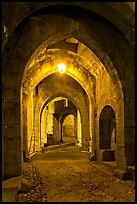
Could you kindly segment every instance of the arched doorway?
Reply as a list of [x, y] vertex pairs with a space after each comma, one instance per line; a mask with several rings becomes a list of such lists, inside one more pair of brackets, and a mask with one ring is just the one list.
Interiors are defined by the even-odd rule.
[[[75, 142], [76, 142], [77, 128], [77, 108], [71, 101], [64, 97], [59, 96], [61, 97], [56, 97], [47, 103], [42, 106], [42, 109], [40, 115], [40, 146], [42, 147], [44, 146], [55, 145], [63, 142], [68, 142], [68, 138], [66, 141], [66, 138], [67, 130], [65, 130], [65, 141], [64, 140], [63, 135], [64, 131], [63, 127], [64, 119], [66, 123], [65, 125], [66, 129], [69, 129], [68, 131], [70, 132], [70, 130], [69, 128], [71, 128], [71, 135], [75, 136], [75, 139], [73, 138], [73, 141], [71, 139], [70, 142]], [[66, 118], [68, 119], [67, 122], [66, 122]], [[69, 118], [67, 117], [70, 116]]]
[[108, 105], [102, 109], [99, 120], [99, 147], [101, 151], [102, 160], [110, 161], [114, 161], [115, 159], [116, 140], [116, 120], [115, 113], [112, 107]]

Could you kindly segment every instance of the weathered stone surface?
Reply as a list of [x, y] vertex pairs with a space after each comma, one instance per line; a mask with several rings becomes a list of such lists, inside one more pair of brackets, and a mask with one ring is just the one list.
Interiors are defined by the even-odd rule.
[[105, 150], [103, 151], [102, 152], [102, 161], [115, 161], [115, 150]]
[[17, 202], [18, 194], [17, 196], [18, 190], [21, 186], [21, 176], [16, 176], [18, 177], [14, 177], [6, 180], [2, 182], [2, 202]]
[[134, 180], [135, 178], [135, 170], [133, 170], [127, 169], [126, 171], [122, 171], [118, 169], [117, 168], [114, 172], [114, 176], [115, 176], [120, 179], [125, 180]]
[[22, 178], [21, 187], [18, 192], [19, 193], [26, 193], [30, 192], [31, 188], [31, 187], [28, 181], [24, 178]]
[[[31, 163], [25, 163], [23, 170], [24, 174], [24, 177], [28, 177], [28, 173], [34, 176], [29, 177], [31, 181], [35, 181], [36, 186], [31, 182], [33, 189], [29, 194], [19, 194], [18, 201], [38, 201], [42, 202], [43, 200], [46, 202], [109, 202], [135, 202], [135, 181], [131, 180], [123, 180], [116, 178], [113, 174], [114, 168], [110, 166], [107, 166], [99, 162], [90, 161], [87, 153], [81, 152], [75, 147], [63, 149], [45, 153], [37, 155], [33, 158]], [[30, 172], [36, 172], [32, 174]]]

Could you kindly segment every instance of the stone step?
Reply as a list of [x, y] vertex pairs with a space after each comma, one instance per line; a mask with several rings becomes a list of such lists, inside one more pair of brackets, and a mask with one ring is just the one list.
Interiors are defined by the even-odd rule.
[[45, 152], [45, 151], [49, 151], [59, 149], [65, 148], [73, 146], [75, 146], [75, 143], [64, 143], [57, 145], [53, 145], [45, 147], [43, 147], [42, 151]]

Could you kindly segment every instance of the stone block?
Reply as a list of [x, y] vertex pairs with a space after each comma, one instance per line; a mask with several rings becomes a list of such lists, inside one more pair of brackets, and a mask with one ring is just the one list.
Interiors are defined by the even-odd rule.
[[130, 170], [132, 169], [128, 169], [124, 171], [119, 169], [115, 169], [113, 173], [113, 175], [120, 179], [125, 180], [134, 180], [135, 178], [135, 169], [133, 170], [134, 169]]
[[[4, 88], [15, 89], [15, 87], [20, 87], [21, 81], [20, 77], [19, 79], [19, 74], [12, 74], [6, 75], [6, 73], [3, 77], [4, 80], [2, 81], [4, 82], [3, 86]], [[10, 65], [10, 69], [11, 71], [11, 67]]]
[[17, 160], [13, 161], [13, 163], [8, 164], [10, 163], [6, 163], [5, 168], [5, 178], [9, 178], [21, 175], [21, 171], [22, 173], [21, 168], [21, 162], [17, 163], [14, 162]]
[[18, 189], [18, 193], [26, 193], [30, 192], [31, 188], [31, 186], [28, 181], [24, 178], [22, 178], [21, 186], [19, 190]]
[[3, 120], [6, 125], [7, 123], [7, 125], [12, 127], [16, 126], [20, 126], [20, 101], [16, 101], [8, 100], [4, 102], [3, 107], [4, 108], [3, 115]]
[[17, 202], [17, 194], [18, 190], [21, 186], [21, 176], [16, 176], [18, 177], [14, 177], [6, 180], [2, 182], [2, 202]]
[[101, 149], [103, 150], [99, 150], [98, 153], [98, 160], [101, 161], [115, 161], [115, 150], [111, 149]]
[[3, 127], [3, 136], [7, 138], [7, 140], [11, 141], [10, 140], [12, 137], [14, 141], [15, 140], [18, 140], [20, 137], [20, 133], [21, 135], [20, 131], [20, 127], [16, 127], [18, 126], [14, 127], [16, 126], [10, 127], [6, 125], [4, 126]]
[[125, 152], [127, 165], [135, 165], [135, 142], [134, 141], [130, 142], [132, 141], [129, 142], [129, 141], [126, 142], [127, 144], [125, 148]]
[[102, 152], [102, 161], [115, 161], [115, 150], [105, 150], [103, 151]]
[[13, 149], [10, 149], [9, 145], [6, 152], [6, 162], [9, 164], [14, 164], [17, 158], [18, 150], [17, 152], [17, 147]]
[[5, 88], [3, 91], [4, 96], [4, 100], [6, 97], [6, 99], [11, 100], [18, 100], [20, 97], [20, 88], [19, 90], [14, 88], [15, 89], [11, 88]]

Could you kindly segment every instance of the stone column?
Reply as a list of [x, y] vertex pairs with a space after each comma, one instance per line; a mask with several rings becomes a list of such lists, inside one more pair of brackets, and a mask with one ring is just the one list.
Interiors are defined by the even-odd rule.
[[98, 113], [95, 121], [95, 125], [96, 129], [95, 136], [96, 139], [95, 140], [94, 146], [96, 153], [96, 158], [99, 162], [100, 160], [100, 156], [99, 152], [100, 148], [100, 141], [99, 128], [99, 120], [100, 116]]
[[59, 118], [58, 120], [58, 133], [59, 143], [60, 141], [62, 136], [60, 135], [62, 134], [61, 131], [61, 123]]
[[[33, 113], [33, 93], [31, 93], [31, 94], [28, 101], [27, 114], [27, 138], [28, 142], [27, 140], [28, 146], [27, 144], [28, 149], [27, 147], [28, 150], [29, 151], [25, 152], [29, 154], [33, 152], [32, 145], [32, 140], [31, 142], [33, 135], [33, 130], [34, 132], [33, 127], [33, 116], [34, 118]], [[26, 156], [28, 156], [27, 154]]]
[[22, 157], [26, 158], [28, 155], [28, 135], [27, 135], [28, 133], [27, 128], [28, 130], [27, 117], [27, 107], [28, 109], [27, 104], [27, 96], [25, 96], [27, 95], [23, 96], [22, 100], [21, 103], [22, 101], [21, 108], [21, 131], [23, 142], [23, 154], [24, 156]]
[[[4, 180], [5, 166], [5, 160], [4, 162], [5, 154], [4, 156], [5, 152], [5, 147], [3, 135], [2, 136], [2, 182]], [[4, 130], [3, 129], [5, 128], [2, 127], [2, 133]]]
[[125, 145], [124, 128], [124, 107], [122, 99], [121, 101], [119, 101], [117, 109], [116, 118], [116, 134], [117, 132], [116, 137], [116, 164], [118, 169], [124, 170], [126, 169], [126, 165], [125, 150]]
[[132, 166], [135, 165], [135, 137], [136, 139], [135, 132], [135, 102], [134, 89], [132, 89], [131, 92], [131, 96], [125, 97], [125, 102], [124, 107], [125, 105], [124, 111], [125, 117], [124, 121], [125, 137], [125, 151], [126, 161], [128, 166]]
[[78, 142], [77, 140], [78, 147], [82, 147], [82, 131], [81, 118], [79, 110], [77, 110], [77, 138]]
[[[4, 164], [3, 171], [3, 176], [4, 178], [8, 178], [16, 176], [21, 175], [22, 169], [21, 171], [22, 155], [21, 135], [20, 126], [20, 100], [18, 100], [14, 98], [8, 98], [3, 100], [3, 116], [2, 121], [3, 119], [3, 125], [2, 129], [3, 129], [2, 135], [3, 141], [2, 140], [3, 146], [3, 153], [4, 153], [3, 157], [3, 161], [2, 163]], [[15, 90], [10, 89], [10, 93], [11, 92]], [[7, 96], [9, 97], [8, 93]]]
[[77, 116], [75, 114], [74, 119], [74, 130], [75, 140], [75, 144], [78, 145], [77, 143], [78, 141], [77, 128], [77, 122], [78, 124], [77, 120]]
[[94, 153], [95, 149], [95, 122], [94, 109], [92, 104], [90, 102], [89, 111], [89, 121], [90, 125], [89, 132], [90, 130], [89, 144], [89, 151], [90, 153]]
[[[49, 103], [48, 107], [47, 122], [47, 135], [48, 133], [49, 137], [52, 137], [52, 138], [49, 138], [49, 141], [51, 139], [52, 140], [53, 139], [53, 119], [54, 107], [54, 103]], [[51, 144], [51, 141], [50, 142]]]
[[43, 147], [45, 142], [46, 144], [47, 142], [47, 133], [46, 128], [47, 130], [46, 126], [47, 120], [46, 116], [47, 118], [47, 113], [46, 115], [47, 112], [45, 107], [42, 113], [42, 114], [41, 118], [42, 116], [41, 121], [41, 133], [40, 134], [41, 136], [41, 140], [40, 144], [41, 142], [41, 147]]
[[116, 130], [115, 123], [115, 119], [112, 119], [112, 126], [113, 130], [112, 128], [111, 141], [111, 149], [115, 150], [116, 148]]
[[55, 143], [58, 143], [60, 139], [59, 136], [59, 123], [55, 116], [53, 116], [53, 137], [55, 141]]
[[48, 123], [47, 121], [47, 133], [49, 134], [53, 134], [53, 113], [48, 112], [47, 119]]
[[32, 144], [33, 148], [33, 152], [40, 151], [40, 109], [39, 104], [37, 100], [38, 99], [36, 95], [35, 97], [33, 94], [33, 108], [34, 106], [33, 111], [33, 120], [34, 126], [33, 141], [33, 146]]

